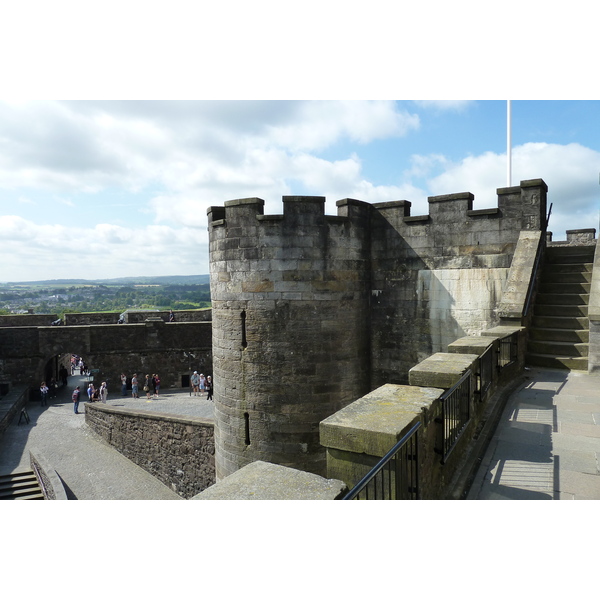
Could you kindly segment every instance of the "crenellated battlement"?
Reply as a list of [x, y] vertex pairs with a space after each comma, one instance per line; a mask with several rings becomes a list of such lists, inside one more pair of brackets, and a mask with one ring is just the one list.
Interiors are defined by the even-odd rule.
[[425, 215], [411, 215], [412, 203], [408, 200], [377, 203], [371, 203], [349, 198], [337, 201], [337, 216], [325, 215], [325, 196], [283, 196], [283, 214], [264, 215], [264, 200], [255, 197], [226, 201], [223, 207], [210, 207], [207, 212], [209, 219], [209, 228], [220, 227], [251, 227], [259, 223], [280, 223], [288, 229], [295, 227], [318, 227], [350, 220], [357, 226], [370, 227], [372, 214], [382, 214], [387, 221], [394, 222], [397, 228], [403, 223], [408, 226], [429, 225], [435, 227], [442, 226], [446, 229], [452, 226], [463, 228], [473, 222], [484, 220], [511, 220], [505, 227], [512, 230], [517, 226], [521, 229], [542, 229], [545, 220], [547, 186], [541, 179], [523, 180], [519, 186], [497, 188], [498, 204], [497, 208], [473, 209], [474, 195], [469, 192], [455, 193], [428, 197], [429, 213]]

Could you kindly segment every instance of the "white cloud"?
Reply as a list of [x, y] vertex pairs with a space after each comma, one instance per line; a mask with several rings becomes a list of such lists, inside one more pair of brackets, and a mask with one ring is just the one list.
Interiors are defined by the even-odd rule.
[[[542, 178], [549, 187], [548, 205], [553, 204], [549, 230], [554, 229], [554, 239], [564, 239], [565, 230], [594, 227], [598, 220], [596, 200], [598, 193], [598, 173], [600, 169], [600, 153], [575, 143], [565, 145], [542, 143], [528, 143], [512, 149], [512, 185], [519, 185], [521, 180]], [[434, 195], [466, 191], [472, 192], [475, 197], [474, 208], [485, 208], [497, 205], [496, 188], [506, 187], [507, 155], [488, 152], [478, 156], [470, 156], [455, 164], [447, 163], [444, 172], [428, 181], [429, 194]]]

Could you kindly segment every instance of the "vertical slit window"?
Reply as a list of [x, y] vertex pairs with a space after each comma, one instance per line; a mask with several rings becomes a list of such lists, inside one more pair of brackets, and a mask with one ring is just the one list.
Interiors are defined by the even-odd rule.
[[242, 347], [245, 348], [247, 347], [246, 330], [246, 312], [245, 310], [241, 312], [241, 327], [242, 343]]
[[249, 413], [245, 411], [244, 415], [245, 433], [245, 443], [246, 445], [250, 445], [250, 438], [249, 417]]

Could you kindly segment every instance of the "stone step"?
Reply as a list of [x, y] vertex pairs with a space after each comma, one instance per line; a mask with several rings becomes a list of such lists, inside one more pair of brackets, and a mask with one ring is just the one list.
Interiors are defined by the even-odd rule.
[[587, 371], [588, 367], [588, 361], [587, 357], [577, 357], [548, 355], [529, 353], [527, 353], [525, 360], [526, 364], [532, 366], [536, 366], [557, 369], [565, 369], [572, 370]]
[[584, 343], [589, 343], [589, 330], [577, 329], [565, 329], [545, 328], [531, 327], [529, 331], [529, 340], [535, 340], [553, 342]]
[[594, 261], [595, 245], [596, 244], [588, 246], [547, 246], [545, 256], [546, 262], [557, 263], [590, 263]]
[[573, 282], [541, 281], [539, 288], [538, 293], [551, 294], [574, 294], [576, 295], [585, 294], [589, 295], [591, 286], [591, 283], [579, 282]]
[[592, 269], [582, 270], [568, 268], [563, 270], [558, 271], [554, 269], [545, 269], [542, 271], [540, 281], [543, 283], [551, 282], [562, 283], [591, 283], [592, 277]]
[[588, 357], [589, 345], [586, 343], [579, 343], [541, 340], [529, 339], [527, 346], [527, 353], [574, 357]]
[[563, 305], [579, 306], [583, 305], [587, 306], [589, 302], [589, 294], [555, 294], [537, 293], [535, 303], [538, 304]]
[[532, 327], [537, 328], [560, 329], [583, 330], [589, 330], [589, 319], [586, 317], [554, 316], [539, 316], [535, 315], [532, 319]]
[[534, 307], [534, 315], [539, 316], [549, 316], [572, 317], [577, 317], [575, 318], [583, 317], [587, 318], [588, 312], [588, 305], [580, 305], [572, 306], [566, 305], [538, 304], [536, 303]]
[[0, 500], [21, 499], [21, 500], [30, 499], [45, 499], [36, 477], [33, 471], [25, 471], [25, 472], [0, 475]]
[[545, 262], [542, 268], [542, 274], [547, 273], [551, 274], [578, 273], [587, 273], [593, 271], [593, 262], [583, 263], [551, 263]]

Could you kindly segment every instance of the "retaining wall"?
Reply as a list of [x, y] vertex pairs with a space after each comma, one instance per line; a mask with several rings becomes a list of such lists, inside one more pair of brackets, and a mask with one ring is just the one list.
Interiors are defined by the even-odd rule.
[[188, 499], [215, 483], [214, 438], [214, 426], [212, 422], [203, 419], [142, 411], [136, 411], [103, 405], [99, 403], [85, 403], [85, 418], [88, 425], [112, 446], [130, 460], [150, 473], [182, 497]]

